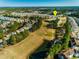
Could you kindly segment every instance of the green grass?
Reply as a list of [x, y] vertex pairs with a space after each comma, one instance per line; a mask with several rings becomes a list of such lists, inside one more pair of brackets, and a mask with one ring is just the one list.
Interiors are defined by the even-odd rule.
[[72, 59], [79, 59], [77, 57], [73, 57]]
[[9, 27], [10, 29], [10, 31], [14, 31], [18, 29], [20, 25], [19, 23], [15, 22], [14, 23], [14, 24]]
[[3, 29], [0, 29], [0, 38], [4, 38], [2, 37], [4, 36]]

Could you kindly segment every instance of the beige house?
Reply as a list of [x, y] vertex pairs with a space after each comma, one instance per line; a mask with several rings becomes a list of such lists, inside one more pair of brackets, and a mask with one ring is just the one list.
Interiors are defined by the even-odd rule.
[[59, 20], [57, 24], [58, 27], [63, 27], [63, 26], [66, 22], [67, 21], [67, 17], [63, 16], [57, 18], [59, 19]]
[[64, 58], [65, 59], [72, 59], [72, 58], [74, 54], [74, 49], [70, 48], [69, 48], [67, 49], [66, 49], [59, 53], [59, 56]]

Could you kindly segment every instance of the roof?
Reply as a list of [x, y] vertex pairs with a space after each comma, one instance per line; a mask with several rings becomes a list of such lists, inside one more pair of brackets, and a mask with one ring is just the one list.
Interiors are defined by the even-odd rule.
[[59, 20], [57, 24], [59, 26], [57, 27], [62, 27], [66, 22], [67, 21], [67, 17], [63, 16], [57, 18], [59, 19]]
[[59, 53], [62, 54], [66, 57], [68, 57], [68, 56], [73, 54], [74, 53], [74, 49], [70, 48], [63, 50]]
[[79, 47], [79, 39], [75, 39], [76, 46], [77, 44]]

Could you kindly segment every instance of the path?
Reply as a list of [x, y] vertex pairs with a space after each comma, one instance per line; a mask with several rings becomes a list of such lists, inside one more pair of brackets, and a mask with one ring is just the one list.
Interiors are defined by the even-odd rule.
[[[0, 59], [29, 59], [28, 58], [28, 56], [32, 53], [38, 48], [45, 42], [44, 39], [48, 38], [46, 36], [48, 32], [52, 30], [52, 32], [55, 33], [55, 30], [53, 29], [47, 29], [43, 27], [42, 27], [36, 31], [32, 33], [30, 33], [30, 35], [25, 39], [19, 43], [15, 44], [14, 46], [10, 46], [6, 48], [2, 51], [0, 53]], [[54, 39], [54, 34], [53, 34], [52, 39]], [[50, 40], [49, 39], [49, 41], [50, 41]], [[26, 57], [27, 57], [27, 58], [26, 58]]]

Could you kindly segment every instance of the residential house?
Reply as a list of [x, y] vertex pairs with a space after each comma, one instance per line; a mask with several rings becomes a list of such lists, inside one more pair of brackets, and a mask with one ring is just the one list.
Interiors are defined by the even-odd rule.
[[59, 20], [57, 24], [58, 27], [63, 27], [67, 20], [67, 17], [65, 16], [61, 16], [63, 17], [58, 17]]
[[70, 48], [66, 49], [62, 51], [58, 54], [58, 59], [72, 59], [72, 58], [74, 55], [74, 49]]
[[12, 35], [16, 35], [16, 32], [12, 32]]

